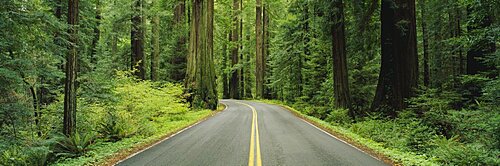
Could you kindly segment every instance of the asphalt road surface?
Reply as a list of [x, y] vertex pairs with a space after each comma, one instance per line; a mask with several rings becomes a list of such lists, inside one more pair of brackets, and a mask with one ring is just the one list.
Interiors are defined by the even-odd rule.
[[387, 165], [382, 162], [359, 150], [337, 139], [296, 117], [288, 111], [279, 106], [256, 102], [233, 100], [222, 100], [221, 102], [228, 106], [225, 111], [162, 142], [117, 164], [121, 166], [136, 166], [149, 165], [153, 166], [212, 165], [221, 166], [244, 165], [252, 166], [269, 165], [295, 165], [299, 166], [320, 165], [353, 165], [366, 166]]

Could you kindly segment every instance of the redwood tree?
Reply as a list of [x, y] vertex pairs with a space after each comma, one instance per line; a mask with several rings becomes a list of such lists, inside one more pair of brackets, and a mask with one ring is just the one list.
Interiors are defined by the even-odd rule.
[[63, 132], [66, 136], [70, 136], [75, 132], [76, 124], [76, 108], [77, 104], [76, 100], [77, 86], [76, 88], [77, 68], [77, 64], [78, 60], [77, 57], [78, 51], [77, 47], [78, 41], [78, 31], [77, 27], [78, 23], [78, 8], [79, 0], [68, 0], [68, 23], [70, 27], [68, 31], [70, 44], [68, 48], [68, 54], [66, 58], [65, 72], [66, 74], [65, 84], [64, 107]]
[[189, 52], [187, 60], [187, 72], [185, 85], [188, 98], [189, 103], [190, 101], [192, 107], [215, 109], [217, 108], [218, 101], [215, 82], [216, 80], [214, 65], [213, 48], [213, 30], [214, 0], [192, 0], [192, 12], [191, 17], [192, 17], [190, 33], [189, 48]]
[[186, 74], [186, 62], [187, 48], [186, 50], [187, 35], [185, 32], [186, 18], [185, 20], [186, 7], [185, 0], [178, 0], [174, 10], [174, 22], [173, 24], [177, 33], [175, 47], [174, 51], [170, 60], [170, 79], [180, 82], [185, 78]]
[[413, 89], [417, 87], [418, 75], [418, 60], [416, 42], [415, 0], [382, 0], [381, 6], [381, 39], [382, 57], [381, 68], [375, 97], [372, 106], [372, 110], [376, 110], [383, 111], [389, 115], [395, 117], [398, 111], [406, 108], [405, 99], [413, 95]]
[[240, 6], [239, 1], [241, 0], [233, 0], [233, 16], [232, 14], [233, 19], [232, 21], [233, 29], [231, 35], [231, 41], [232, 45], [231, 50], [231, 65], [232, 69], [231, 73], [230, 86], [229, 93], [230, 91], [230, 97], [234, 99], [239, 99], [240, 97], [239, 85], [240, 81], [240, 73], [238, 69], [236, 69], [236, 65], [238, 65], [239, 61], [239, 45], [240, 29], [239, 18]]
[[255, 26], [256, 40], [256, 71], [255, 75], [256, 77], [256, 96], [257, 98], [261, 98], [263, 97], [264, 89], [264, 81], [265, 75], [264, 77], [265, 71], [264, 72], [265, 66], [265, 61], [263, 55], [263, 43], [262, 45], [263, 41], [262, 20], [262, 4], [261, 0], [256, 0], [256, 22]]
[[[333, 67], [334, 75], [333, 73], [334, 83], [334, 94], [336, 106], [340, 108], [350, 108], [350, 95], [349, 90], [348, 80], [347, 61], [346, 53], [345, 30], [343, 7], [343, 3], [342, 0], [333, 0], [333, 6], [337, 9], [333, 13], [332, 19], [333, 23], [332, 29], [332, 45], [333, 63]], [[354, 110], [350, 109], [349, 113], [351, 117], [354, 117]]]
[[133, 11], [133, 15], [131, 21], [132, 21], [131, 36], [131, 69], [134, 70], [134, 74], [137, 78], [145, 80], [144, 58], [144, 28], [142, 14], [142, 0], [134, 0], [133, 6], [132, 7]]

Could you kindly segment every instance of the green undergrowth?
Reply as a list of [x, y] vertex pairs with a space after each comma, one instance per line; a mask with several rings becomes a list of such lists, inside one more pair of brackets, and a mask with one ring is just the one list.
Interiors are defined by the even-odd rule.
[[90, 126], [95, 126], [92, 130], [98, 133], [99, 141], [90, 146], [91, 151], [78, 158], [66, 158], [57, 161], [54, 165], [80, 165], [99, 164], [113, 156], [120, 154], [127, 150], [147, 145], [160, 140], [164, 137], [173, 133], [211, 115], [213, 112], [209, 110], [192, 110], [188, 108], [188, 104], [183, 102], [182, 95], [182, 86], [168, 82], [158, 83], [147, 81], [137, 81], [129, 77], [123, 76], [119, 76], [116, 87], [114, 88], [113, 93], [117, 98], [109, 105], [91, 105], [87, 107], [92, 111], [86, 114], [82, 115], [87, 121], [81, 123], [86, 123]]
[[129, 72], [118, 72], [115, 76], [108, 79], [102, 79], [95, 85], [86, 85], [100, 88], [83, 87], [78, 99], [77, 118], [77, 131], [74, 135], [67, 137], [60, 134], [61, 129], [63, 102], [62, 97], [56, 102], [48, 106], [43, 110], [42, 133], [41, 137], [33, 136], [25, 136], [31, 139], [20, 140], [15, 144], [5, 144], [0, 142], [0, 161], [0, 165], [66, 165], [70, 166], [81, 165], [101, 165], [117, 156], [124, 156], [135, 150], [140, 149], [201, 120], [213, 114], [212, 110], [191, 109], [182, 97], [183, 91], [182, 85], [166, 82], [139, 81], [132, 77]]

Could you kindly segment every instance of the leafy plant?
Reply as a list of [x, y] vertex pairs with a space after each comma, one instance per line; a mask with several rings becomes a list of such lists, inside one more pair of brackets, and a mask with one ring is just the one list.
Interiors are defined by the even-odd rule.
[[91, 150], [90, 145], [94, 144], [95, 138], [96, 138], [94, 133], [87, 133], [83, 134], [77, 132], [71, 136], [66, 136], [60, 137], [55, 146], [54, 147], [53, 151], [57, 159], [58, 158], [71, 158], [78, 157], [83, 155], [87, 152]]
[[133, 135], [136, 131], [134, 127], [128, 122], [126, 121], [129, 119], [124, 119], [123, 116], [117, 115], [115, 114], [117, 113], [108, 112], [107, 118], [101, 125], [100, 133], [106, 138], [111, 141], [114, 142], [121, 140], [121, 139], [129, 137]]

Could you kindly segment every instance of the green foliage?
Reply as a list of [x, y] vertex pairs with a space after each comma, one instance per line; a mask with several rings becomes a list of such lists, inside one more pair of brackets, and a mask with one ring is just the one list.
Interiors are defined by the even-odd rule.
[[453, 137], [449, 139], [442, 137], [434, 140], [432, 144], [437, 147], [431, 151], [430, 154], [434, 155], [438, 161], [444, 165], [496, 165], [500, 164], [500, 160], [496, 157], [499, 153], [498, 151], [494, 152], [489, 150], [480, 144], [464, 144], [459, 142], [459, 137]]
[[53, 151], [55, 155], [56, 158], [72, 158], [81, 156], [91, 150], [89, 146], [95, 143], [95, 138], [96, 138], [94, 133], [81, 133], [77, 132], [73, 135], [69, 136], [64, 136], [60, 137], [56, 144], [54, 146]]
[[101, 125], [100, 133], [107, 139], [113, 142], [115, 142], [121, 140], [121, 139], [129, 137], [135, 134], [137, 129], [133, 128], [133, 126], [127, 122], [128, 119], [132, 119], [130, 117], [126, 117], [118, 115], [116, 115], [110, 112], [109, 111], [107, 120], [104, 121]]
[[49, 148], [47, 147], [22, 147], [14, 146], [10, 148], [2, 151], [0, 151], [0, 162], [2, 165], [9, 166], [18, 166], [22, 165], [39, 166], [45, 166], [47, 163], [49, 156]]
[[352, 122], [352, 118], [348, 115], [348, 110], [346, 109], [334, 109], [336, 110], [331, 110], [327, 117], [326, 117], [325, 121], [333, 123], [341, 126], [346, 125]]

